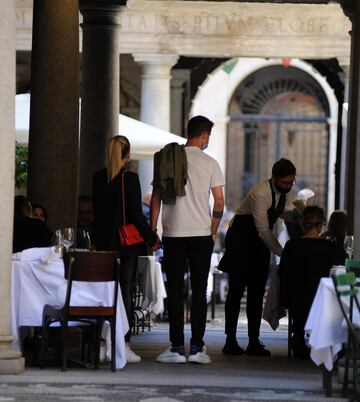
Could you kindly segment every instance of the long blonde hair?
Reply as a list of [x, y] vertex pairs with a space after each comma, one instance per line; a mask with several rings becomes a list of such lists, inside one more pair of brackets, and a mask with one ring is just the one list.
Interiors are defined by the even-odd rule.
[[125, 159], [128, 155], [130, 151], [130, 141], [124, 136], [118, 135], [109, 139], [107, 143], [106, 154], [106, 162], [107, 174], [108, 182], [112, 181], [114, 178], [126, 164], [126, 160]]

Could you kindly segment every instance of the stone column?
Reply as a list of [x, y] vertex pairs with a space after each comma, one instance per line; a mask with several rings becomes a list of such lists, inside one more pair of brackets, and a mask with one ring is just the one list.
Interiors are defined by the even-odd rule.
[[[134, 54], [134, 60], [142, 67], [141, 100], [140, 120], [168, 132], [170, 128], [170, 89], [171, 69], [178, 60], [178, 56], [171, 54]], [[139, 174], [142, 191], [143, 194], [152, 190], [151, 184], [153, 173], [153, 168], [152, 161], [140, 161], [139, 166]]]
[[171, 92], [170, 101], [171, 107], [170, 130], [171, 132], [180, 136], [183, 136], [184, 132], [184, 125], [185, 121], [184, 117], [185, 113], [184, 106], [184, 99], [185, 83], [189, 80], [190, 76], [190, 71], [185, 69], [178, 69], [172, 71], [171, 86]]
[[347, 142], [348, 138], [347, 134], [348, 134], [347, 124], [348, 120], [348, 111], [349, 89], [349, 77], [350, 71], [349, 60], [339, 60], [339, 63], [343, 71], [342, 79], [344, 86], [344, 102], [342, 108], [342, 119], [341, 123], [342, 129], [341, 152], [340, 169], [339, 182], [339, 209], [346, 209], [346, 193], [347, 165], [347, 156], [348, 146]]
[[108, 138], [119, 134], [119, 93], [120, 89], [119, 78], [120, 74], [119, 53], [119, 12], [121, 8], [119, 1], [107, 1], [105, 5], [100, 1], [85, 0], [80, 2], [80, 10], [83, 16], [82, 30], [83, 34], [82, 57], [81, 104], [80, 164], [80, 194], [91, 194], [92, 188], [92, 179], [94, 172], [105, 166], [105, 157], [106, 143]]
[[0, 0], [0, 37], [2, 41], [0, 48], [0, 122], [0, 148], [2, 152], [0, 160], [1, 181], [0, 202], [1, 207], [0, 212], [0, 295], [1, 299], [0, 314], [0, 374], [13, 374], [18, 373], [24, 369], [24, 360], [20, 353], [11, 348], [11, 343], [15, 338], [11, 333], [10, 322], [11, 300], [11, 269], [14, 195], [15, 135], [15, 77], [16, 73], [15, 48], [15, 2], [10, 2], [6, 0]]
[[360, 3], [356, 1], [353, 3], [347, 3], [342, 5], [345, 13], [349, 17], [352, 22], [351, 41], [350, 69], [349, 92], [348, 125], [347, 152], [347, 172], [346, 195], [346, 207], [348, 214], [348, 234], [354, 234], [355, 242], [354, 258], [360, 258], [360, 158], [360, 124], [360, 104], [359, 100], [360, 92]]
[[41, 203], [49, 212], [49, 223], [52, 228], [68, 226], [74, 227], [76, 222], [77, 180], [78, 165], [79, 99], [79, 11], [76, 1], [70, 0], [52, 1], [34, 0], [33, 7], [33, 36], [32, 40], [31, 95], [29, 145], [29, 161], [28, 196], [32, 202]]

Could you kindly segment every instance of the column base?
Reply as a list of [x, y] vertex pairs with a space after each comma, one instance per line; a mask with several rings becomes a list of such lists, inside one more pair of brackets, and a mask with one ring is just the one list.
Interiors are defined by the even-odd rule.
[[0, 375], [3, 374], [18, 374], [23, 371], [24, 371], [25, 367], [25, 359], [22, 357], [18, 358], [8, 359], [1, 359], [0, 357]]
[[17, 374], [23, 371], [25, 367], [25, 360], [22, 356], [20, 352], [16, 350], [11, 347], [11, 342], [16, 338], [11, 335], [0, 335], [0, 374]]

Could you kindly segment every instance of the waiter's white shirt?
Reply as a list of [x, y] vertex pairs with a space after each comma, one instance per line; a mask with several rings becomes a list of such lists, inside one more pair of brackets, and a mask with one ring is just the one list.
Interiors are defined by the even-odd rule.
[[[251, 215], [253, 216], [256, 228], [260, 237], [268, 248], [271, 251], [279, 256], [281, 255], [283, 249], [275, 236], [269, 226], [269, 222], [267, 212], [272, 204], [272, 194], [269, 179], [253, 187], [242, 200], [238, 209], [236, 210], [235, 215]], [[282, 216], [283, 218], [288, 213], [294, 209], [294, 206], [289, 198], [289, 194], [287, 194], [285, 206]], [[281, 193], [273, 186], [275, 194], [275, 208], [279, 201]]]

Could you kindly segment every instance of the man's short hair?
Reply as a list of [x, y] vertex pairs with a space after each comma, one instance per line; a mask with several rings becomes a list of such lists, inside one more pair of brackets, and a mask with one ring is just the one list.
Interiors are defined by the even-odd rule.
[[295, 176], [296, 174], [296, 168], [293, 163], [289, 160], [284, 158], [282, 158], [276, 162], [273, 166], [272, 171], [272, 175], [277, 178], [283, 178], [287, 176]]
[[209, 133], [210, 133], [212, 128], [214, 124], [213, 122], [204, 116], [199, 115], [192, 118], [188, 121], [187, 130], [187, 137], [190, 138], [194, 138], [198, 137], [205, 131]]

